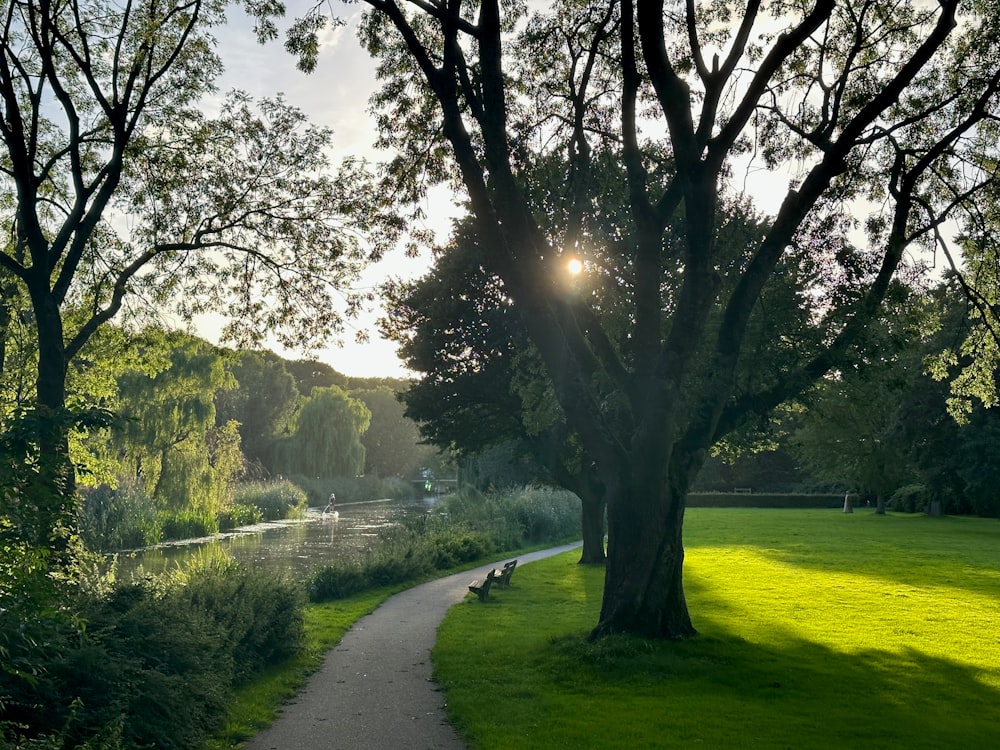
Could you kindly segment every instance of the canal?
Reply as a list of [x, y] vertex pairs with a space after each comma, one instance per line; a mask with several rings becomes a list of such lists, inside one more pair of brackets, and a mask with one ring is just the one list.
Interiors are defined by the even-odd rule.
[[230, 556], [248, 565], [286, 571], [294, 577], [306, 577], [310, 570], [337, 560], [357, 559], [373, 548], [382, 529], [399, 523], [407, 518], [428, 513], [433, 506], [434, 497], [420, 501], [381, 500], [353, 503], [338, 503], [338, 517], [324, 516], [319, 508], [310, 508], [305, 518], [264, 523], [203, 538], [170, 542], [118, 555], [117, 578], [126, 580], [134, 574], [158, 574], [171, 569], [182, 568], [191, 562], [222, 554]]

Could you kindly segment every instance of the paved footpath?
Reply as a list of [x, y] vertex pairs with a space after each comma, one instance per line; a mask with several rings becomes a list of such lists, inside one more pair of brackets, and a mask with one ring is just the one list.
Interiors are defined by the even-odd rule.
[[[447, 610], [466, 596], [469, 582], [503, 563], [499, 562], [432, 581], [394, 595], [372, 613], [360, 619], [327, 656], [321, 668], [311, 676], [301, 692], [283, 707], [275, 723], [242, 745], [247, 750], [465, 750], [465, 743], [446, 719], [444, 697], [432, 679], [430, 652], [436, 640], [436, 631]], [[581, 546], [577, 543], [518, 556], [518, 566]]]

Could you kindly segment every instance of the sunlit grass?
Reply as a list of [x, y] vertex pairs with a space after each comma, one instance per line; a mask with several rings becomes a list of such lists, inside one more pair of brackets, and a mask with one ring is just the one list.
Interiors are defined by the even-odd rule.
[[621, 636], [590, 645], [584, 638], [598, 617], [604, 572], [576, 565], [576, 552], [519, 568], [512, 588], [497, 592], [486, 605], [472, 599], [453, 609], [441, 628], [434, 656], [436, 677], [445, 685], [450, 714], [475, 748], [657, 748], [678, 746], [788, 748], [984, 748], [1000, 744], [1000, 570], [1000, 522], [978, 519], [933, 519], [917, 516], [878, 517], [866, 512], [700, 509], [688, 511], [686, 585], [691, 613], [701, 636], [685, 643], [653, 643]]

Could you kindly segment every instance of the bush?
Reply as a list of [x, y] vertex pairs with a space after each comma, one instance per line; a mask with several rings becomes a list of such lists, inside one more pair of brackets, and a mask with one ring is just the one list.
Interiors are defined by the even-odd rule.
[[233, 665], [231, 652], [218, 624], [206, 613], [189, 606], [181, 606], [171, 591], [150, 580], [117, 587], [111, 595], [85, 604], [83, 614], [87, 624], [75, 646], [55, 655], [39, 688], [40, 697], [47, 710], [35, 719], [42, 729], [63, 734], [65, 747], [76, 747], [104, 734], [108, 727], [116, 727], [122, 747], [198, 748], [221, 723], [229, 696]]
[[210, 514], [187, 511], [181, 511], [173, 515], [163, 514], [161, 518], [161, 534], [163, 540], [174, 540], [198, 538], [212, 535], [218, 532], [218, 519]]
[[465, 490], [445, 498], [438, 513], [421, 515], [380, 531], [377, 552], [364, 560], [339, 562], [319, 569], [313, 575], [308, 587], [309, 599], [318, 602], [348, 597], [370, 587], [390, 585], [416, 579], [435, 570], [442, 570], [483, 559], [497, 552], [516, 549], [528, 543], [555, 541], [580, 535], [580, 500], [567, 491], [529, 487], [515, 492], [484, 495], [474, 490]]
[[443, 506], [453, 524], [483, 532], [490, 536], [496, 549], [514, 549], [528, 543], [539, 543], [579, 536], [581, 527], [581, 504], [576, 495], [565, 490], [528, 486], [521, 489], [502, 493], [483, 493], [467, 488], [445, 498]]
[[220, 513], [218, 517], [218, 526], [220, 531], [228, 531], [236, 528], [253, 525], [260, 523], [264, 520], [263, 513], [256, 505], [246, 505], [235, 503], [228, 508]]
[[207, 613], [220, 627], [231, 650], [236, 682], [242, 681], [263, 669], [296, 653], [304, 643], [304, 625], [302, 608], [304, 597], [301, 588], [280, 574], [264, 569], [251, 569], [229, 560], [216, 560], [189, 573], [189, 582], [177, 592], [184, 605]]
[[822, 508], [841, 508], [845, 499], [843, 493], [715, 493], [707, 492], [705, 493], [690, 493], [687, 498], [687, 507], [711, 508], [729, 508], [734, 507], [757, 508], [797, 508], [801, 509]]
[[8, 733], [0, 738], [17, 746], [109, 749], [147, 747], [175, 749], [200, 748], [222, 723], [234, 684], [295, 653], [303, 645], [303, 591], [296, 585], [272, 573], [252, 570], [231, 561], [216, 560], [183, 573], [176, 572], [116, 586], [104, 594], [80, 593], [78, 621], [64, 623], [60, 639], [48, 638], [46, 652], [35, 654], [31, 680], [21, 680], [16, 705], [6, 704], [0, 728]]
[[922, 484], [910, 484], [897, 489], [890, 498], [889, 507], [894, 510], [908, 513], [923, 512], [929, 507], [930, 497], [926, 487]]
[[308, 585], [308, 596], [311, 602], [319, 602], [345, 598], [361, 592], [368, 588], [370, 584], [366, 574], [359, 565], [348, 562], [344, 562], [325, 566], [317, 570], [313, 575]]
[[360, 477], [351, 477], [312, 479], [301, 475], [294, 475], [289, 478], [308, 495], [308, 506], [319, 507], [325, 506], [331, 493], [336, 494], [338, 503], [362, 502], [389, 498], [401, 500], [414, 499], [416, 495], [413, 484], [398, 478]]
[[496, 548], [492, 538], [485, 533], [468, 531], [464, 532], [455, 531], [450, 533], [439, 533], [428, 539], [428, 545], [431, 549], [434, 568], [440, 570], [451, 568], [457, 565], [481, 559], [494, 552]]
[[99, 551], [112, 551], [141, 548], [159, 542], [161, 533], [160, 523], [154, 499], [138, 484], [122, 484], [116, 490], [105, 484], [95, 488], [81, 488], [82, 501], [79, 514], [80, 532], [88, 549]]
[[307, 507], [308, 501], [306, 493], [294, 483], [288, 480], [248, 483], [236, 487], [234, 502], [236, 506], [253, 506], [259, 509], [264, 519], [268, 521], [302, 517]]

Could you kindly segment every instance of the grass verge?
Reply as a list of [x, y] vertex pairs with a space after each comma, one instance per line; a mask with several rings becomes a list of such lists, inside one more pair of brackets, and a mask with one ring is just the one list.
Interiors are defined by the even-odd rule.
[[[321, 666], [327, 652], [336, 646], [357, 620], [373, 611], [392, 595], [419, 583], [477, 567], [489, 561], [484, 559], [463, 564], [416, 580], [371, 590], [346, 598], [327, 602], [307, 604], [304, 609], [305, 646], [297, 656], [267, 670], [237, 690], [234, 701], [228, 706], [225, 729], [205, 745], [207, 750], [226, 750], [233, 749], [275, 721], [279, 707], [295, 696], [311, 674]], [[533, 545], [505, 554], [510, 557], [574, 541], [568, 538], [550, 543]]]
[[688, 512], [685, 586], [699, 638], [677, 644], [614, 636], [592, 645], [584, 639], [598, 618], [604, 571], [577, 565], [574, 553], [519, 568], [513, 585], [482, 604], [472, 598], [451, 610], [441, 628], [434, 653], [435, 677], [445, 687], [451, 719], [476, 750], [520, 748], [660, 748], [673, 746], [780, 748], [972, 748], [1000, 746], [1000, 731], [995, 708], [1000, 700], [1000, 572], [997, 568], [1000, 524], [991, 520], [793, 510], [693, 509]]
[[274, 721], [279, 707], [295, 695], [309, 676], [320, 667], [327, 652], [334, 647], [356, 621], [376, 608], [387, 598], [406, 586], [395, 586], [369, 591], [340, 601], [306, 605], [305, 612], [306, 647], [295, 657], [266, 671], [238, 690], [235, 699], [228, 708], [225, 729], [205, 746], [210, 750], [221, 750], [235, 747]]

